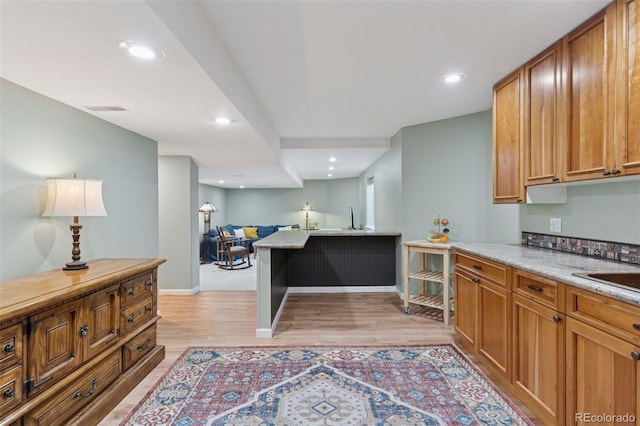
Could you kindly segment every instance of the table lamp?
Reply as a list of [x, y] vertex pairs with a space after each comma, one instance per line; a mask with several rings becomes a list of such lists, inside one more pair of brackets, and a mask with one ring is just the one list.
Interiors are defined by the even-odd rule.
[[300, 210], [300, 211], [304, 211], [306, 215], [305, 226], [305, 230], [308, 230], [309, 228], [309, 212], [314, 210], [311, 207], [307, 201], [306, 203]]

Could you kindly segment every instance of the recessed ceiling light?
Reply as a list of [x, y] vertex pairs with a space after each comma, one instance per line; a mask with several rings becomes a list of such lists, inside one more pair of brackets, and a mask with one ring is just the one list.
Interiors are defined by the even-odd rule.
[[222, 125], [226, 125], [231, 123], [231, 119], [230, 119], [226, 117], [217, 117], [215, 120], [216, 124]]
[[446, 74], [441, 77], [441, 80], [446, 83], [455, 83], [461, 81], [465, 76], [464, 74], [460, 73], [449, 73], [451, 74]]
[[244, 185], [240, 185], [240, 186], [238, 187], [242, 189], [246, 187]]
[[219, 180], [218, 183], [220, 184], [222, 184], [226, 181], [222, 180]]
[[329, 159], [330, 162], [336, 162], [337, 160], [335, 156], [331, 156]]
[[330, 166], [329, 169], [329, 170], [333, 170], [336, 168], [334, 166]]
[[333, 176], [330, 172], [329, 174], [328, 172], [327, 177], [332, 177]]
[[119, 44], [121, 48], [127, 49], [128, 53], [138, 58], [145, 59], [160, 59], [165, 56], [163, 51], [159, 49], [152, 46], [146, 45], [142, 43], [134, 41], [125, 41]]

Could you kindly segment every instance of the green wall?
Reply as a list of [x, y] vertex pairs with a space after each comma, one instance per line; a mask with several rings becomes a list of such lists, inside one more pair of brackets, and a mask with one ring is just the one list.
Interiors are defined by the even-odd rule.
[[310, 180], [304, 181], [304, 188], [282, 189], [226, 189], [226, 222], [236, 225], [248, 225], [299, 224], [303, 229], [305, 225], [305, 214], [299, 210], [308, 202], [313, 209], [309, 214], [309, 222], [318, 222], [320, 228], [345, 228], [349, 226], [348, 207], [354, 207], [354, 216], [359, 217], [361, 206], [359, 202], [359, 187], [357, 178], [322, 180]]
[[[626, 181], [620, 178], [612, 178], [605, 181], [592, 181], [588, 184], [567, 187], [567, 204], [539, 205], [529, 205], [521, 206], [520, 215], [521, 229], [525, 231], [572, 237], [577, 237], [634, 244], [640, 244], [640, 181]], [[552, 217], [562, 218], [562, 232], [558, 234], [550, 233], [548, 220]]]
[[513, 243], [519, 241], [519, 226], [518, 205], [492, 205], [492, 157], [491, 110], [435, 122], [406, 127], [401, 130], [402, 158], [402, 240], [425, 239], [433, 228], [432, 220], [439, 215], [450, 220], [450, 237], [451, 241]]
[[7, 280], [61, 267], [71, 259], [71, 236], [68, 226], [72, 219], [62, 217], [46, 218], [40, 217], [46, 201], [46, 177], [71, 177], [75, 171], [80, 178], [103, 179], [103, 198], [108, 217], [81, 217], [82, 228], [80, 242], [82, 260], [112, 257], [158, 257], [158, 170], [156, 142], [14, 84], [4, 79], [0, 79], [1, 105], [0, 148], [0, 280]]

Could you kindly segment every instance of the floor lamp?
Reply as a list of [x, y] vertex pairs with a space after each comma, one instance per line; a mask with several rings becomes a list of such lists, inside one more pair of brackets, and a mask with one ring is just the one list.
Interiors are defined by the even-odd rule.
[[199, 209], [198, 211], [204, 214], [204, 227], [203, 244], [201, 258], [201, 263], [211, 263], [210, 254], [210, 213], [218, 211], [213, 205], [206, 201]]

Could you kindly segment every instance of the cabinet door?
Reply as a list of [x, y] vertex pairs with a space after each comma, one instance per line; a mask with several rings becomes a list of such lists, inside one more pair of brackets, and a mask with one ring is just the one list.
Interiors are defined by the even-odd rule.
[[615, 61], [614, 43], [615, 29], [615, 3], [563, 38], [564, 65], [564, 82], [566, 125], [566, 142], [563, 165], [565, 180], [579, 180], [601, 178], [605, 175], [610, 175], [613, 161], [613, 137], [614, 99], [613, 92]]
[[522, 203], [524, 199], [524, 189], [521, 170], [522, 160], [521, 142], [522, 138], [522, 123], [523, 73], [520, 69], [495, 85], [493, 95], [493, 203]]
[[[567, 425], [594, 423], [601, 424], [632, 424], [640, 418], [640, 382], [639, 361], [633, 358], [640, 358], [640, 348], [600, 330], [568, 317], [566, 346], [567, 352], [566, 377], [567, 381], [566, 420]], [[610, 417], [599, 419], [593, 417], [598, 415]]]
[[511, 292], [503, 287], [485, 279], [479, 279], [478, 310], [478, 350], [505, 378], [510, 378], [511, 370], [510, 348], [511, 342]]
[[513, 361], [513, 382], [519, 397], [528, 404], [546, 424], [564, 425], [564, 343], [565, 323], [563, 315], [554, 310], [550, 309], [532, 301], [527, 297], [515, 294], [513, 298], [513, 322], [514, 326], [513, 339], [514, 348]]
[[477, 327], [477, 313], [478, 287], [477, 283], [473, 281], [471, 277], [466, 274], [459, 272], [456, 267], [455, 277], [454, 304], [455, 309], [454, 322], [455, 329], [462, 343], [469, 348], [473, 349], [476, 343]]
[[31, 395], [56, 382], [77, 368], [82, 362], [82, 350], [81, 333], [83, 300], [78, 300], [68, 302], [58, 307], [48, 310], [30, 318], [31, 328], [31, 333], [28, 337], [28, 360], [27, 364]]
[[524, 184], [529, 185], [552, 183], [560, 180], [559, 164], [558, 157], [562, 133], [560, 129], [560, 95], [562, 47], [562, 43], [558, 42], [525, 65], [524, 73], [525, 77], [524, 126], [523, 148]]
[[617, 5], [618, 18], [617, 23], [617, 49], [618, 65], [616, 79], [616, 148], [616, 167], [624, 174], [635, 174], [640, 173], [640, 0], [620, 0]]
[[89, 295], [84, 298], [84, 322], [80, 329], [82, 338], [84, 362], [100, 352], [101, 352], [116, 341], [119, 335], [120, 309], [120, 298], [118, 294], [119, 285], [116, 285]]

